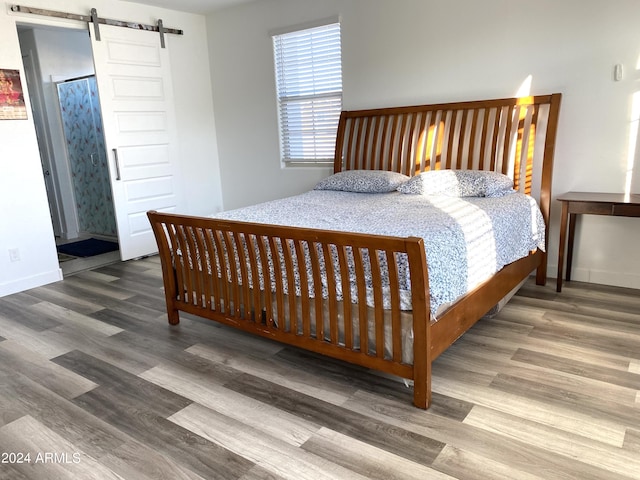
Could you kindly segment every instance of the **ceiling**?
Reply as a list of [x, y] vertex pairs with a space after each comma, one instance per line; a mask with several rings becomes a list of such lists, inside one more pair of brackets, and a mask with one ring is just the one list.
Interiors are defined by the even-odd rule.
[[125, 0], [133, 3], [137, 3], [181, 11], [199, 14], [207, 14], [219, 9], [250, 2], [256, 0]]

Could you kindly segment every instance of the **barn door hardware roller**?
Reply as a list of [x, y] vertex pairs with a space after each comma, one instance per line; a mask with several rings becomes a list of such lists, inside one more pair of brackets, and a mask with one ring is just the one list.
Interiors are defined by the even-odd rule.
[[12, 12], [33, 14], [60, 18], [83, 21], [94, 25], [95, 39], [100, 42], [100, 36], [99, 25], [102, 24], [127, 28], [158, 32], [160, 35], [161, 48], [165, 48], [165, 34], [172, 34], [183, 35], [183, 30], [179, 29], [164, 27], [162, 20], [158, 20], [157, 25], [150, 25], [133, 22], [129, 22], [104, 18], [100, 18], [95, 8], [91, 9], [90, 15], [82, 15], [17, 5], [12, 5], [10, 9]]

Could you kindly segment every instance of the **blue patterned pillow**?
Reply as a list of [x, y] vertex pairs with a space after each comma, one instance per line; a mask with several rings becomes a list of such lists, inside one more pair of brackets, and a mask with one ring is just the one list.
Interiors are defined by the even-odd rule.
[[321, 181], [314, 187], [314, 190], [330, 190], [363, 193], [385, 193], [395, 191], [403, 184], [409, 180], [408, 176], [400, 173], [380, 170], [351, 170], [337, 173]]
[[420, 173], [398, 187], [398, 191], [407, 194], [432, 195], [439, 195], [455, 197], [498, 197], [513, 192], [513, 183], [510, 177], [500, 173], [491, 171], [465, 170], [434, 170]]

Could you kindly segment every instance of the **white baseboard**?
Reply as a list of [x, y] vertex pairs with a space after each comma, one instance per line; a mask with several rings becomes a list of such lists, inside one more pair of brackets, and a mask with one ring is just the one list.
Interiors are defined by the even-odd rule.
[[55, 270], [24, 278], [0, 284], [0, 297], [20, 292], [44, 285], [62, 280], [63, 278], [62, 270], [58, 268]]
[[[621, 272], [591, 269], [576, 267], [572, 268], [571, 277], [572, 281], [600, 284], [627, 288], [640, 289], [640, 273], [630, 272]], [[555, 266], [548, 266], [548, 276], [551, 278], [557, 278], [557, 265]], [[566, 270], [564, 275], [566, 278]]]

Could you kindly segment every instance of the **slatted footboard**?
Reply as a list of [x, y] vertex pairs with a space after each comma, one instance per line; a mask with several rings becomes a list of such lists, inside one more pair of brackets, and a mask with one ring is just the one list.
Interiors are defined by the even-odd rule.
[[[207, 318], [262, 336], [366, 367], [414, 380], [414, 404], [426, 409], [430, 402], [430, 320], [427, 269], [423, 240], [418, 238], [396, 238], [225, 221], [207, 218], [149, 212], [148, 216], [158, 243], [165, 285], [165, 293], [169, 322], [177, 324], [180, 310]], [[398, 270], [401, 256], [410, 273], [412, 311], [401, 311], [401, 289]]]

